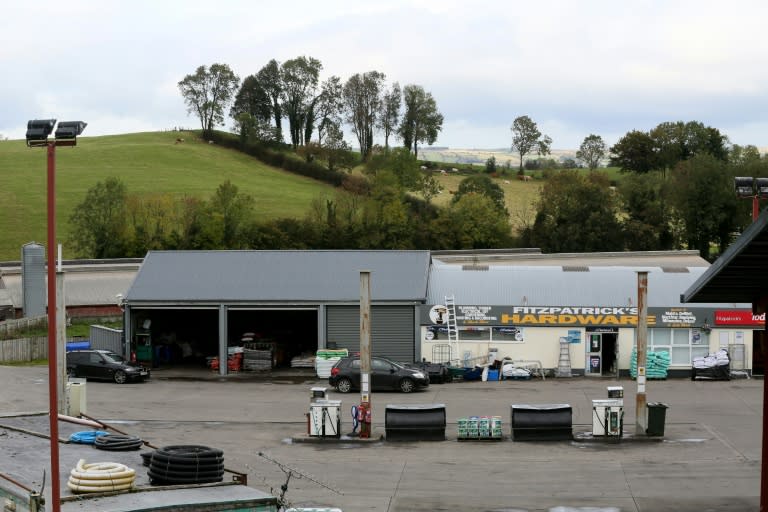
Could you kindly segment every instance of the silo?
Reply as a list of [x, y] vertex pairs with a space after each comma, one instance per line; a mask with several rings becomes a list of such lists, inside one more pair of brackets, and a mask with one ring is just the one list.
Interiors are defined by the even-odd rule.
[[45, 316], [46, 312], [46, 268], [44, 251], [44, 247], [34, 242], [30, 242], [22, 247], [22, 280], [23, 302], [23, 317]]

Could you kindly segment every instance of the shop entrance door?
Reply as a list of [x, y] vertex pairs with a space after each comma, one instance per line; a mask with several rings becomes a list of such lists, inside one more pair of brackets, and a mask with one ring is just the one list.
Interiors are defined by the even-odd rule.
[[597, 376], [601, 376], [602, 370], [602, 334], [595, 332], [587, 332], [587, 351], [586, 358], [585, 375], [593, 377]]
[[588, 331], [586, 333], [587, 342], [586, 347], [586, 356], [585, 375], [593, 377], [612, 376], [618, 377], [618, 332], [614, 329], [601, 328], [600, 330]]

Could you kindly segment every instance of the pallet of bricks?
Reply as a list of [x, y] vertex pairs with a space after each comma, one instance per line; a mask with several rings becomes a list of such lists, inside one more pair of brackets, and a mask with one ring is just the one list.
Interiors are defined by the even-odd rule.
[[271, 370], [273, 367], [275, 348], [274, 342], [245, 342], [243, 350], [243, 369], [246, 371], [260, 371]]
[[502, 431], [502, 421], [501, 416], [471, 416], [457, 419], [457, 440], [501, 440], [503, 436]]

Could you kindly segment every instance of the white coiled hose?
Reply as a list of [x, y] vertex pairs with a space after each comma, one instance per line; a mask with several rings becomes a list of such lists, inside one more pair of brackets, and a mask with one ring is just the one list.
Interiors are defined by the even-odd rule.
[[75, 468], [71, 470], [69, 479], [67, 484], [69, 489], [76, 493], [97, 492], [105, 492], [127, 490], [133, 488], [135, 477], [135, 470], [128, 467], [123, 464], [111, 462], [100, 462], [87, 464], [84, 459], [80, 459]]

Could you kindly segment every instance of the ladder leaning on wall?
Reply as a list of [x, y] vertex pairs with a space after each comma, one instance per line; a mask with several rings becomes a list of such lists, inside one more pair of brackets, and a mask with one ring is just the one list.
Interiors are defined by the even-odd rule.
[[455, 362], [458, 365], [460, 365], [458, 330], [456, 322], [456, 315], [455, 298], [452, 294], [451, 296], [445, 296], [446, 318], [446, 322], [448, 333], [448, 340], [451, 352], [450, 364]]

